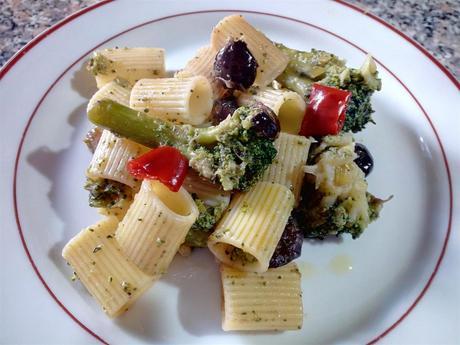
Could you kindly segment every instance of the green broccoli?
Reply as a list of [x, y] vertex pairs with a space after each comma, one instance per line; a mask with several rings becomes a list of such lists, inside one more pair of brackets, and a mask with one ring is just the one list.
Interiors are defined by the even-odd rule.
[[332, 54], [319, 50], [312, 49], [310, 52], [299, 51], [285, 47], [281, 43], [276, 46], [289, 56], [290, 60], [286, 69], [277, 79], [282, 85], [298, 93], [303, 96], [308, 100], [313, 82], [350, 91], [352, 94], [346, 112], [345, 124], [342, 130], [344, 132], [350, 131], [354, 132], [358, 132], [362, 130], [369, 121], [373, 123], [372, 116], [373, 110], [370, 101], [372, 94], [381, 88], [381, 82], [378, 78], [375, 63], [369, 55], [360, 69], [347, 68], [344, 61]]
[[355, 157], [353, 138], [350, 134], [335, 136], [326, 136], [316, 149], [312, 151], [310, 165], [306, 167], [307, 172], [302, 189], [301, 200], [298, 207], [293, 211], [293, 215], [304, 232], [305, 237], [322, 239], [328, 236], [349, 233], [354, 240], [361, 235], [370, 222], [378, 218], [384, 201], [375, 197], [367, 191], [367, 183], [361, 170], [353, 161]]
[[216, 205], [210, 205], [206, 203], [197, 197], [196, 194], [191, 194], [196, 204], [199, 211], [199, 215], [195, 222], [187, 234], [184, 244], [188, 245], [192, 247], [206, 247], [208, 238], [215, 226], [222, 216], [224, 211], [227, 206], [227, 202], [221, 202]]
[[372, 114], [374, 111], [371, 104], [371, 97], [375, 90], [370, 89], [362, 80], [361, 75], [355, 70], [351, 70], [350, 73], [352, 82], [348, 83], [345, 88], [352, 93], [351, 97], [348, 102], [346, 112], [345, 120], [342, 132], [350, 131], [354, 133], [361, 131], [365, 127], [368, 122], [375, 123], [372, 118]]
[[84, 188], [89, 191], [89, 207], [95, 207], [112, 208], [117, 206], [122, 200], [132, 198], [132, 189], [128, 186], [123, 184], [116, 181], [105, 179], [100, 178], [96, 179], [87, 178]]
[[188, 158], [190, 167], [197, 171], [200, 175], [213, 181], [220, 182], [224, 190], [248, 190], [260, 177], [276, 156], [276, 151], [273, 142], [279, 131], [279, 124], [275, 115], [265, 107], [254, 105], [250, 107], [240, 107], [230, 116], [216, 126], [198, 128], [188, 125], [178, 125], [160, 119], [154, 118], [109, 100], [103, 100], [96, 103], [88, 113], [89, 119], [96, 125], [110, 130], [114, 133], [149, 147], [155, 147], [165, 145], [176, 147]]

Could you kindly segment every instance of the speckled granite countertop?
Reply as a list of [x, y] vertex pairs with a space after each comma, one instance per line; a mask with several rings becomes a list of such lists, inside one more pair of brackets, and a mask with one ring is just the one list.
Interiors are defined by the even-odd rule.
[[[346, 0], [369, 12], [377, 15], [419, 42], [453, 73], [458, 80], [460, 77], [460, 1], [455, 0]], [[86, 6], [93, 4], [97, 0], [0, 0], [0, 44], [1, 50], [0, 67], [17, 51], [30, 40], [48, 27], [70, 14]]]

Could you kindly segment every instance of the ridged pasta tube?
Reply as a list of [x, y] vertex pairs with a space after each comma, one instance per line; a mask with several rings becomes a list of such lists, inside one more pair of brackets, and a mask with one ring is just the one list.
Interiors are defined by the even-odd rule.
[[144, 79], [138, 81], [133, 87], [130, 100], [130, 107], [137, 110], [145, 112], [154, 117], [196, 125], [204, 123], [209, 116], [212, 109], [213, 101], [213, 91], [210, 83], [204, 76], [194, 76], [196, 77], [178, 78]]
[[244, 271], [261, 272], [267, 271], [271, 257], [283, 232], [294, 204], [294, 196], [290, 189], [282, 185], [265, 182], [260, 182], [248, 192], [239, 194], [233, 197], [230, 205], [213, 234], [209, 237], [208, 246], [211, 252], [223, 263], [230, 266]]
[[98, 89], [102, 87], [107, 83], [117, 78], [121, 78], [125, 79], [132, 85], [137, 81], [143, 78], [158, 78], [166, 76], [165, 67], [164, 49], [160, 48], [150, 48], [139, 47], [135, 48], [115, 48], [105, 49], [94, 52], [92, 57], [88, 65], [88, 69], [92, 72], [95, 77]]
[[145, 274], [123, 254], [114, 236], [118, 222], [115, 217], [109, 217], [83, 230], [72, 239], [64, 248], [62, 254], [64, 258], [74, 270], [77, 277], [110, 317], [115, 317], [125, 312], [128, 308], [152, 283], [152, 277]]
[[97, 209], [98, 213], [102, 215], [107, 217], [112, 216], [116, 217], [120, 222], [124, 217], [133, 201], [132, 197], [128, 197], [130, 198], [125, 198], [118, 201], [116, 204], [109, 208], [99, 208]]
[[238, 98], [238, 103], [241, 105], [248, 105], [255, 101], [260, 102], [272, 109], [278, 117], [280, 122], [281, 131], [292, 134], [297, 134], [299, 133], [306, 108], [306, 104], [302, 97], [296, 92], [285, 89], [276, 90], [271, 88], [264, 88], [260, 89], [256, 89], [254, 93], [242, 93]]
[[232, 15], [224, 18], [219, 22], [213, 30], [211, 36], [211, 44], [212, 48], [218, 51], [226, 44], [229, 38], [237, 39], [241, 39], [247, 44], [250, 51], [255, 58], [258, 64], [257, 74], [254, 84], [260, 86], [265, 86], [272, 82], [278, 75], [282, 73], [288, 64], [289, 58], [268, 39], [264, 34], [257, 30], [246, 21], [242, 15]]
[[105, 99], [110, 99], [119, 103], [126, 106], [129, 106], [129, 102], [131, 90], [131, 87], [127, 83], [127, 82], [122, 80], [116, 79], [106, 84], [102, 87], [93, 95], [88, 103], [87, 110], [88, 111], [93, 107], [96, 102]]
[[140, 183], [128, 172], [126, 168], [128, 161], [147, 151], [147, 148], [124, 138], [117, 137], [108, 130], [104, 130], [102, 134], [87, 171], [87, 176], [93, 179], [102, 178], [117, 181], [127, 185], [134, 189], [137, 189]]
[[177, 78], [178, 77], [203, 76], [210, 80], [212, 79], [214, 62], [217, 51], [210, 46], [206, 46], [199, 48], [194, 57], [188, 61], [185, 67], [176, 74]]
[[220, 267], [223, 292], [223, 302], [222, 327], [224, 331], [277, 330], [296, 330], [302, 328], [303, 318], [303, 309], [301, 287], [301, 275], [295, 263], [292, 262], [284, 266], [271, 269], [263, 273], [243, 272], [224, 265]]
[[197, 217], [199, 212], [192, 198], [186, 190], [182, 188], [177, 192], [172, 192], [168, 188], [158, 181], [144, 180], [139, 191], [135, 196], [133, 202], [125, 216], [117, 228], [116, 237], [124, 253], [131, 260], [145, 273], [159, 278], [168, 268], [174, 256], [183, 242], [187, 233]]
[[[93, 179], [102, 178], [117, 181], [127, 185], [134, 189], [138, 189], [140, 183], [128, 173], [126, 166], [128, 161], [149, 150], [143, 146], [124, 138], [117, 137], [108, 130], [104, 129], [87, 171], [87, 176]], [[93, 95], [88, 104], [87, 110], [89, 111], [97, 102], [103, 99], [110, 99], [128, 107], [131, 89], [124, 81], [115, 80], [106, 84]]]
[[272, 163], [265, 172], [262, 178], [263, 181], [282, 184], [288, 188], [293, 192], [297, 204], [302, 185], [303, 179], [305, 173], [303, 168], [306, 164], [311, 141], [303, 136], [289, 134], [281, 132], [279, 136], [275, 141], [274, 144], [277, 151], [277, 155]]

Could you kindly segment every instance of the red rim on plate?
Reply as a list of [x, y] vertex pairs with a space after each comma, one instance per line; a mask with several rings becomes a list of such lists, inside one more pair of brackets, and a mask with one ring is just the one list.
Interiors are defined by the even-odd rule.
[[[108, 343], [86, 326], [71, 313], [56, 296], [46, 283], [38, 269], [30, 253], [21, 227], [16, 194], [18, 164], [24, 141], [31, 123], [42, 102], [60, 79], [76, 64], [92, 51], [103, 44], [127, 32], [152, 23], [176, 17], [203, 13], [222, 12], [231, 12], [248, 13], [271, 16], [292, 21], [312, 27], [327, 33], [351, 45], [365, 54], [367, 52], [347, 39], [316, 25], [293, 18], [274, 14], [255, 11], [221, 9], [223, 10], [207, 10], [177, 14], [152, 20], [132, 27], [109, 38], [84, 54], [73, 63], [53, 82], [37, 104], [29, 118], [23, 132], [17, 152], [14, 170], [13, 197], [16, 221], [23, 247], [34, 270], [40, 280], [57, 304], [80, 326], [90, 334], [103, 343]], [[453, 195], [451, 176], [448, 161], [440, 138], [429, 116], [419, 101], [405, 84], [388, 68], [376, 59], [379, 64], [399, 82], [410, 95], [423, 113], [432, 128], [441, 150], [448, 178], [449, 194], [449, 212], [448, 225], [443, 245], [434, 269], [423, 289], [415, 300], [401, 317], [392, 324], [383, 332], [372, 339], [369, 343], [375, 343], [394, 329], [415, 307], [422, 298], [430, 286], [442, 262], [451, 232]], [[76, 12], [45, 31], [27, 44], [6, 63], [0, 71], [0, 81], [9, 70], [29, 51], [47, 36], [78, 17], [101, 6], [109, 3], [114, 0], [105, 0]], [[417, 48], [442, 70], [441, 71], [451, 80], [456, 87], [460, 89], [460, 84], [450, 72], [425, 49], [401, 32], [381, 19], [341, 0], [334, 1], [366, 15], [379, 22], [398, 34]]]

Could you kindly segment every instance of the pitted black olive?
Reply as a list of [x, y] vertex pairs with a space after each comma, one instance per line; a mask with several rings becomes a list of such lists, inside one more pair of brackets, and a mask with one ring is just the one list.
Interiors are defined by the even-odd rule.
[[212, 124], [217, 125], [228, 117], [232, 115], [234, 111], [238, 108], [238, 105], [235, 97], [232, 96], [221, 99], [215, 101], [212, 110]]
[[280, 131], [280, 123], [278, 118], [272, 110], [266, 106], [261, 103], [257, 103], [256, 107], [261, 110], [252, 119], [252, 128], [258, 136], [270, 139], [276, 139]]
[[302, 246], [303, 242], [303, 232], [299, 227], [295, 218], [291, 216], [289, 219], [284, 231], [271, 259], [269, 265], [270, 268], [273, 268], [283, 266], [287, 264], [301, 255]]
[[249, 50], [245, 42], [240, 40], [229, 40], [229, 42], [220, 50], [216, 56], [214, 64], [214, 76], [223, 82], [226, 88], [231, 89], [236, 89], [244, 91], [250, 87], [255, 81], [258, 65], [256, 60]]
[[355, 145], [355, 153], [357, 154], [357, 158], [354, 161], [363, 172], [364, 172], [365, 176], [368, 176], [371, 172], [373, 168], [374, 164], [373, 158], [368, 149], [363, 144], [357, 143]]

